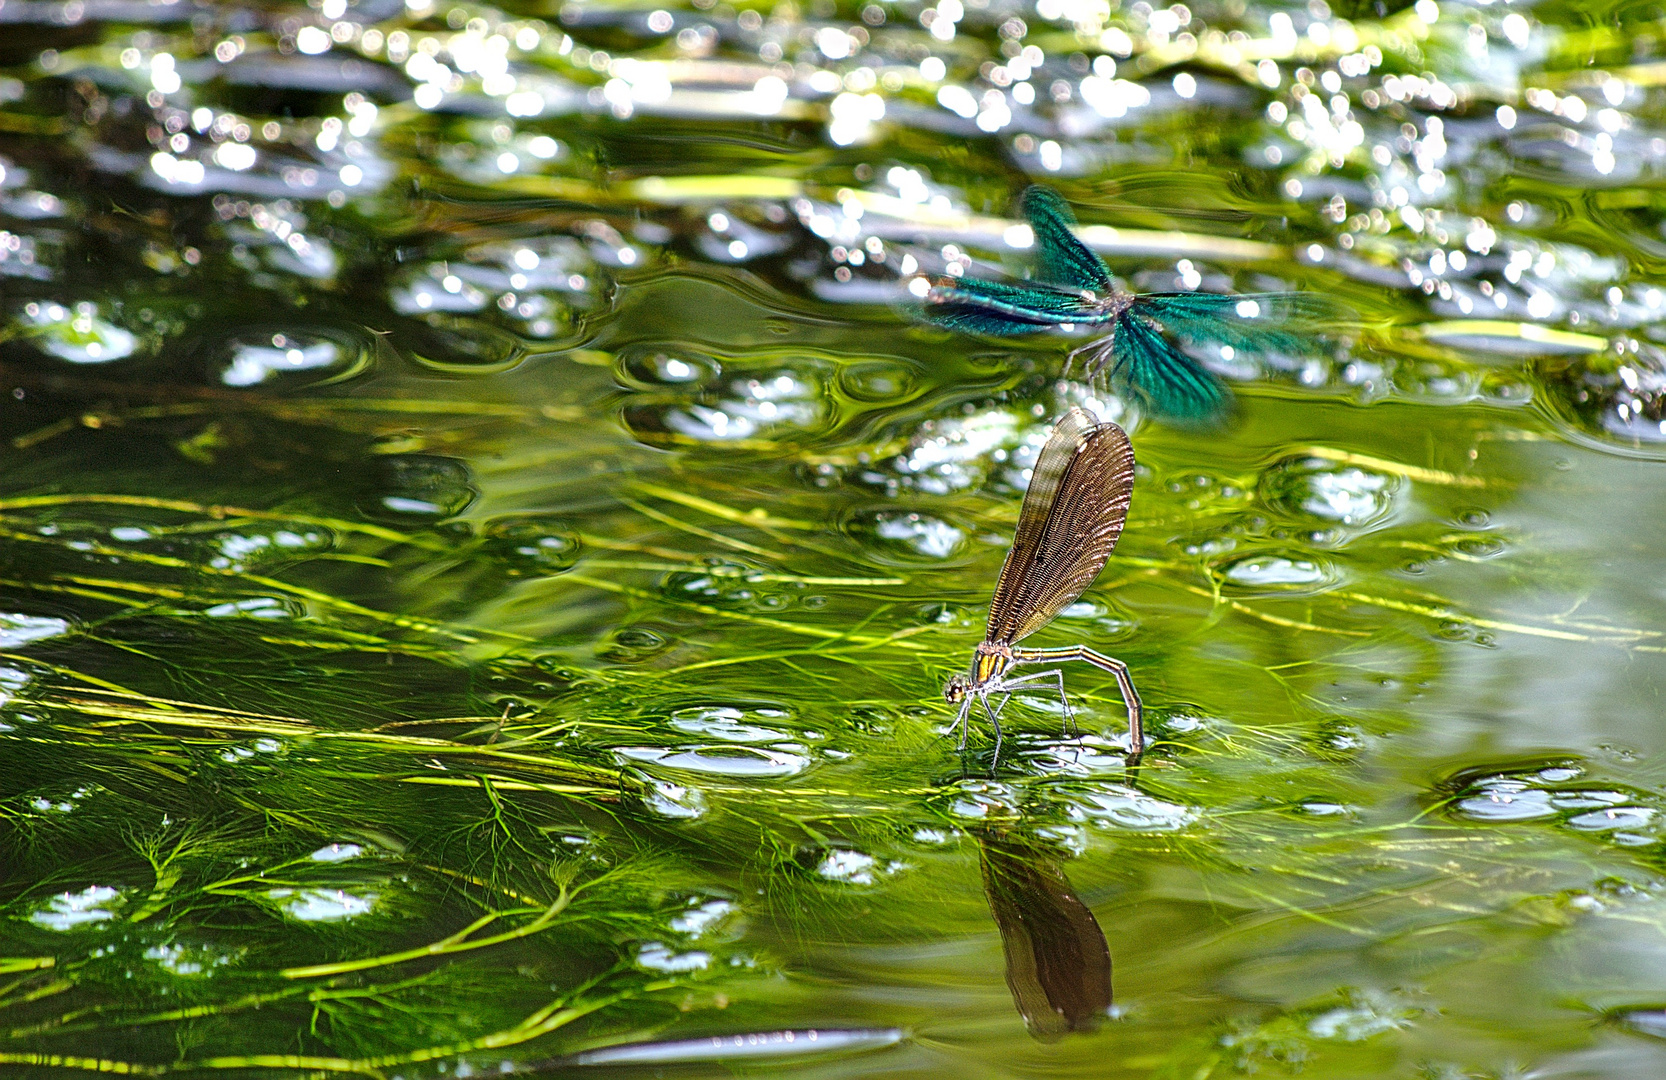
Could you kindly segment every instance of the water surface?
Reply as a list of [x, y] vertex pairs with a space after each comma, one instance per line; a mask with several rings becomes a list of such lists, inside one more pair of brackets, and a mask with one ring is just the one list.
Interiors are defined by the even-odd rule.
[[[21, 1075], [440, 1076], [531, 1069], [973, 1077], [1644, 1077], [1666, 1069], [1661, 464], [1666, 448], [1659, 185], [1666, 159], [1658, 10], [1644, 5], [1118, 3], [1114, 0], [502, 5], [4, 0], [0, 70], [0, 1061]], [[1058, 187], [1117, 274], [1136, 289], [1319, 290], [1358, 313], [1295, 357], [1202, 356], [1235, 387], [1237, 412], [1216, 430], [1166, 426], [1114, 393], [1059, 380], [1068, 335], [990, 342], [923, 327], [904, 310], [919, 273], [1023, 274], [1029, 239], [1011, 200], [1030, 181]], [[1116, 686], [1089, 668], [1066, 675], [1083, 733], [1040, 691], [1014, 702], [1000, 759], [987, 738], [956, 755], [940, 685], [969, 658], [1046, 424], [1081, 403], [1129, 428], [1141, 466], [1126, 534], [1100, 582], [1034, 643], [1087, 642], [1131, 665], [1156, 742], [1130, 772]]]

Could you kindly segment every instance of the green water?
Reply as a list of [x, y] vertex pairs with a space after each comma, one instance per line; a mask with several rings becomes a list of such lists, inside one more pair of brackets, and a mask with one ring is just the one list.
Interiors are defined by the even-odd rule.
[[[1635, 1078], [1666, 1071], [1666, 669], [1661, 179], [1666, 173], [1665, 10], [1645, 4], [1359, 5], [1016, 3], [415, 5], [6, 0], [0, 48], [0, 1062], [6, 1075], [467, 1076], [550, 1062], [561, 1074], [1032, 1077]], [[1024, 273], [1011, 199], [1037, 179], [1063, 192], [1118, 275], [1139, 290], [1317, 290], [1354, 311], [1298, 356], [1207, 358], [1235, 387], [1236, 413], [1213, 430], [1165, 426], [1101, 387], [1059, 381], [1068, 335], [989, 342], [911, 321], [906, 283], [921, 272]], [[1033, 644], [1085, 643], [1128, 662], [1147, 707], [1148, 753], [1131, 771], [1116, 684], [1090, 667], [1066, 672], [1082, 735], [1042, 691], [1013, 702], [999, 756], [985, 727], [957, 754], [940, 688], [969, 659], [1046, 425], [1074, 403], [1125, 424], [1141, 465], [1125, 536], [1098, 583]], [[570, 1055], [648, 1042], [623, 1065]]]

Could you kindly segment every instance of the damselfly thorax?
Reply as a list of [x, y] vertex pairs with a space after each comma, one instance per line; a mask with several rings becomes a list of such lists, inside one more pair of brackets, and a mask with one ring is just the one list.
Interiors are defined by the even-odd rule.
[[1116, 288], [1104, 293], [1093, 290], [1082, 289], [1080, 294], [1084, 302], [1090, 306], [1095, 318], [1082, 321], [1105, 322], [1113, 320], [1131, 307], [1135, 300], [1135, 295]]
[[1014, 664], [1014, 655], [1011, 647], [986, 641], [977, 645], [969, 674], [959, 674], [952, 676], [945, 686], [945, 699], [952, 704], [957, 704], [966, 698], [969, 691], [980, 690], [998, 682]]

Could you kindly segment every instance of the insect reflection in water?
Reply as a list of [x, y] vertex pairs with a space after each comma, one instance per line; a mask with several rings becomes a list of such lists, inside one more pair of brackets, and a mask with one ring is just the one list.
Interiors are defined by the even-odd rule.
[[1063, 872], [1060, 856], [1036, 842], [1001, 830], [989, 830], [979, 836], [983, 882], [991, 912], [1002, 937], [1007, 982], [1016, 1006], [1031, 1034], [1042, 1041], [1055, 1041], [1068, 1033], [1092, 1031], [1107, 1017], [1112, 1004], [1112, 962], [1106, 939], [1092, 912], [1077, 895]]

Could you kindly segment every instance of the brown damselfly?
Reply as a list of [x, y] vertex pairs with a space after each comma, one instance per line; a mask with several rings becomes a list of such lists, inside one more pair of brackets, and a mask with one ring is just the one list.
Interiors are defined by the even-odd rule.
[[1062, 670], [1056, 669], [1013, 677], [1009, 673], [1018, 666], [1075, 660], [1092, 664], [1114, 675], [1129, 714], [1130, 756], [1137, 758], [1143, 748], [1140, 700], [1125, 664], [1081, 644], [1054, 648], [1021, 648], [1017, 644], [1052, 621], [1062, 609], [1074, 602], [1099, 574], [1121, 535], [1131, 498], [1135, 461], [1127, 434], [1116, 423], [1102, 422], [1083, 408], [1072, 408], [1060, 419], [1038, 457], [1022, 504], [1015, 538], [1001, 571], [990, 609], [985, 640], [977, 646], [969, 672], [952, 676], [943, 690], [948, 703], [960, 705], [955, 725], [960, 728], [960, 748], [965, 747], [971, 706], [980, 701], [995, 728], [998, 752], [1001, 736], [999, 715], [1018, 687], [1049, 682], [1057, 688], [1067, 723], [1074, 726], [1074, 716], [1064, 691]]

